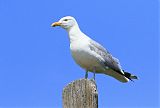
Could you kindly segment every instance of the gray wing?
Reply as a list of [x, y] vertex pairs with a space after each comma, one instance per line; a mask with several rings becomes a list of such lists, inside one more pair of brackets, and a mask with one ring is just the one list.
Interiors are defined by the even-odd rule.
[[105, 61], [103, 64], [111, 69], [116, 71], [120, 73], [121, 74], [125, 74], [121, 72], [121, 67], [118, 59], [112, 56], [105, 48], [95, 41], [94, 40], [90, 40], [90, 49], [95, 52], [102, 57]]

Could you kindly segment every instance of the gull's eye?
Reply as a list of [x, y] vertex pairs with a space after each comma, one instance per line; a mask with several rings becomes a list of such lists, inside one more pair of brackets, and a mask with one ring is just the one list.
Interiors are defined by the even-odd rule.
[[64, 21], [68, 21], [68, 19], [64, 19]]

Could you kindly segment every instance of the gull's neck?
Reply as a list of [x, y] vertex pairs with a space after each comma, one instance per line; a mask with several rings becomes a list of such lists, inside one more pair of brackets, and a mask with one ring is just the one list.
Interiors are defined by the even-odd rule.
[[66, 29], [68, 32], [70, 43], [71, 43], [81, 38], [83, 34], [80, 29], [78, 25], [79, 24], [75, 24], [74, 26], [68, 29]]

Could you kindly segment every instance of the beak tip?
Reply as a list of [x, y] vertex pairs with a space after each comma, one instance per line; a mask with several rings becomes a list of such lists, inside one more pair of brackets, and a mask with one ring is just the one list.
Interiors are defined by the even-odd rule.
[[49, 25], [52, 27], [55, 27], [55, 25], [53, 24]]

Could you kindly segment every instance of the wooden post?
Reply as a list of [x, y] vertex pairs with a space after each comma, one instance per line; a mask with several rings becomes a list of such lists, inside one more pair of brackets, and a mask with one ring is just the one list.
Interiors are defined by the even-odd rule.
[[93, 80], [85, 79], [79, 79], [81, 80], [76, 80], [68, 84], [63, 90], [63, 108], [98, 108], [98, 94], [96, 84]]

